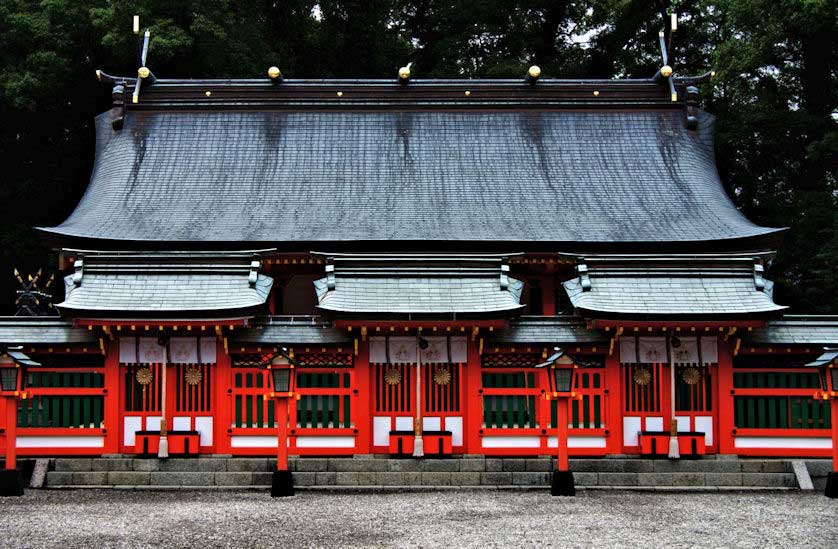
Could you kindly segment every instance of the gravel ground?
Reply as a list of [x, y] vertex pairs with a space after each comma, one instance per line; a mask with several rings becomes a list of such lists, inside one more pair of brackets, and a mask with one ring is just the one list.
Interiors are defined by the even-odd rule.
[[80, 546], [329, 546], [334, 547], [405, 546], [659, 546], [676, 547], [699, 546], [784, 547], [793, 546], [838, 547], [838, 502], [817, 494], [785, 493], [672, 494], [615, 492], [585, 492], [574, 498], [554, 498], [544, 492], [427, 492], [400, 494], [372, 493], [302, 493], [293, 498], [273, 499], [263, 492], [135, 492], [82, 490], [78, 491], [29, 491], [24, 498], [0, 498], [0, 544], [13, 547]]

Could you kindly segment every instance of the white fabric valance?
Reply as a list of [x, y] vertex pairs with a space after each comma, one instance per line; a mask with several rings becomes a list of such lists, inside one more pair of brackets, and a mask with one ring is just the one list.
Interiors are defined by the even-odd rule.
[[[636, 338], [628, 336], [620, 339], [620, 362], [624, 364], [637, 364], [638, 355], [641, 363], [668, 363], [669, 359], [667, 352], [667, 337], [644, 337]], [[718, 342], [716, 337], [678, 337], [681, 345], [672, 348], [673, 360], [674, 364], [714, 364], [718, 362]], [[699, 354], [699, 340], [701, 352]]]
[[[191, 364], [213, 364], [217, 362], [215, 337], [172, 337], [170, 340], [168, 361], [172, 363]], [[159, 345], [156, 337], [129, 337], [119, 337], [119, 362], [126, 364], [142, 364], [161, 363], [166, 360], [165, 347]]]
[[[416, 363], [418, 345], [416, 336], [393, 336], [389, 337], [370, 337], [370, 363], [385, 364], [412, 364]], [[467, 338], [459, 336], [454, 337], [444, 336], [430, 336], [425, 338], [428, 343], [428, 347], [421, 351], [421, 359], [424, 364], [466, 363], [467, 359]]]

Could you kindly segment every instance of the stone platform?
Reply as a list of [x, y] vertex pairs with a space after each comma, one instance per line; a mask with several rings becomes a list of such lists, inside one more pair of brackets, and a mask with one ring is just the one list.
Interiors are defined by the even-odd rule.
[[[333, 458], [309, 457], [290, 458], [289, 464], [297, 489], [428, 489], [478, 488], [489, 489], [547, 489], [554, 462], [549, 458], [499, 458], [476, 456], [436, 459], [392, 459], [376, 455]], [[108, 488], [137, 489], [169, 488], [268, 489], [275, 464], [274, 458], [238, 458], [216, 456], [163, 460], [128, 457], [88, 458], [56, 458], [51, 460], [46, 482], [46, 488]], [[740, 489], [798, 489], [798, 483], [791, 461], [783, 459], [740, 459], [722, 456], [695, 460], [642, 459], [619, 456], [610, 458], [570, 460], [577, 487], [581, 489], [735, 490]], [[818, 488], [820, 469], [828, 470], [828, 460], [809, 460], [807, 465]]]

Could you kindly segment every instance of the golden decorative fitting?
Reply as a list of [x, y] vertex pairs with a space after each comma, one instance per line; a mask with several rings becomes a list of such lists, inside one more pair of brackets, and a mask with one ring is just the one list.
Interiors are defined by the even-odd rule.
[[135, 377], [137, 382], [141, 385], [146, 385], [150, 384], [153, 378], [153, 375], [150, 369], [148, 367], [137, 370]]
[[410, 69], [406, 66], [399, 68], [398, 74], [399, 78], [403, 80], [406, 80], [410, 78], [411, 73]]
[[673, 71], [672, 67], [668, 65], [665, 65], [661, 67], [660, 71], [661, 75], [668, 78], [672, 75]]
[[272, 66], [268, 69], [267, 73], [270, 79], [275, 79], [281, 76], [281, 72], [279, 68], [276, 66]]
[[471, 92], [468, 90], [467, 90], [463, 93], [467, 96], [470, 96]]
[[389, 385], [398, 385], [401, 381], [402, 377], [400, 371], [394, 368], [390, 368], [385, 372], [384, 377], [385, 382]]
[[338, 96], [336, 97], [341, 97], [343, 96], [343, 92], [342, 91], [338, 91], [336, 95]]
[[196, 368], [188, 368], [185, 373], [184, 378], [187, 384], [192, 386], [197, 385], [201, 382], [202, 378], [202, 374], [200, 370]]
[[593, 93], [594, 96], [597, 97], [599, 96], [600, 92], [598, 90], [594, 90]]
[[636, 371], [633, 376], [633, 380], [636, 384], [641, 386], [645, 386], [649, 384], [651, 380], [651, 374], [647, 368], [641, 368]]
[[682, 373], [682, 378], [686, 384], [691, 385], [695, 385], [699, 383], [700, 379], [700, 374], [699, 369], [694, 367], [690, 367], [685, 369]]
[[139, 77], [143, 79], [148, 78], [149, 74], [150, 76], [150, 71], [147, 67], [143, 66], [138, 69], [138, 73]]
[[210, 97], [212, 94], [212, 92], [210, 91], [206, 91], [205, 94], [206, 97]]
[[441, 386], [445, 386], [449, 384], [451, 380], [451, 373], [447, 367], [436, 370], [433, 375], [433, 379], [436, 384]]
[[539, 78], [541, 74], [541, 70], [539, 66], [535, 65], [533, 65], [529, 67], [528, 71], [528, 75], [532, 78]]

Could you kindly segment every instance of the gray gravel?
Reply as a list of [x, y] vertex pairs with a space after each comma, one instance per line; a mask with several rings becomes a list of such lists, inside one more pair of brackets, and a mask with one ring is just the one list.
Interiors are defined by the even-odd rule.
[[816, 494], [788, 493], [669, 494], [614, 492], [585, 492], [574, 498], [554, 498], [543, 492], [425, 492], [401, 494], [371, 493], [302, 493], [293, 498], [273, 499], [263, 492], [137, 492], [84, 490], [80, 491], [30, 491], [22, 498], [0, 498], [0, 542], [5, 546], [242, 546], [247, 547], [282, 546], [547, 546], [739, 546], [743, 547], [788, 546], [838, 547], [838, 502]]

